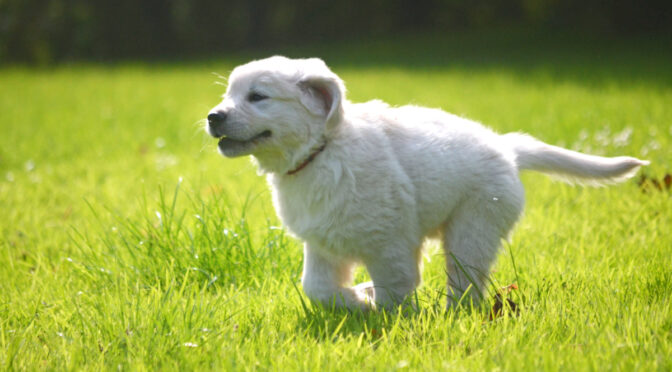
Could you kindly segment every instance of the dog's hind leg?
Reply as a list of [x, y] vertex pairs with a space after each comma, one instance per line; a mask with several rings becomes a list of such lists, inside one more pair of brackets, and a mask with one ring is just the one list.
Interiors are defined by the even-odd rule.
[[302, 279], [302, 285], [305, 293], [312, 301], [317, 302], [328, 308], [335, 307], [366, 311], [372, 309], [372, 300], [362, 291], [347, 287], [352, 281], [354, 262], [340, 261], [333, 258], [327, 259], [311, 248], [306, 244], [304, 247], [304, 265]]
[[476, 305], [482, 300], [488, 281], [491, 266], [495, 260], [502, 240], [506, 238], [517, 220], [523, 207], [523, 191], [521, 183], [516, 178], [515, 182], [499, 189], [505, 192], [476, 191], [456, 208], [447, 222], [444, 234], [444, 249], [446, 257], [448, 280], [448, 307], [452, 307], [458, 304], [462, 299], [462, 304], [468, 306], [470, 302]]

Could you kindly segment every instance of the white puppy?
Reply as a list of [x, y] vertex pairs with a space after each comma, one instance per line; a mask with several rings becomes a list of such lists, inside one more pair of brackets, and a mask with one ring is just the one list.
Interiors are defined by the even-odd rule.
[[[367, 309], [377, 305], [391, 307], [403, 301], [421, 282], [421, 246], [425, 238], [438, 237], [443, 239], [448, 276], [449, 306], [463, 296], [478, 303], [502, 239], [507, 237], [521, 214], [524, 202], [524, 192], [518, 173], [526, 169], [550, 173], [569, 180], [598, 185], [621, 181], [634, 175], [639, 167], [648, 163], [629, 157], [607, 158], [583, 154], [549, 145], [523, 134], [499, 135], [478, 123], [435, 109], [407, 106], [395, 108], [376, 100], [358, 105], [346, 101], [344, 83], [319, 59], [292, 59], [273, 57], [242, 65], [232, 71], [224, 100], [208, 114], [207, 132], [218, 140], [219, 151], [228, 158], [251, 154], [272, 187], [274, 204], [278, 214], [290, 232], [304, 241], [303, 289], [311, 300], [354, 309]], [[365, 265], [374, 283], [351, 287], [353, 269], [358, 264]]]

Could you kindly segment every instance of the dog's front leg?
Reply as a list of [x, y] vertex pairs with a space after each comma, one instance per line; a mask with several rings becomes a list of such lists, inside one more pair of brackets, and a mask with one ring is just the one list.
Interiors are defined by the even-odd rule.
[[307, 244], [304, 247], [304, 266], [302, 278], [302, 283], [304, 291], [311, 300], [320, 303], [324, 306], [330, 308], [333, 306], [354, 310], [358, 309], [364, 311], [370, 310], [373, 304], [372, 300], [365, 294], [365, 291], [347, 287], [351, 282], [354, 263], [336, 259], [323, 257]]
[[[396, 306], [405, 302], [409, 296], [419, 284], [421, 279], [419, 263], [419, 248], [412, 250], [400, 245], [396, 245], [392, 244], [383, 254], [371, 259], [366, 260], [365, 264], [373, 282], [374, 290], [374, 299], [376, 306], [385, 308], [389, 310], [394, 310]], [[411, 302], [409, 305], [414, 306]]]

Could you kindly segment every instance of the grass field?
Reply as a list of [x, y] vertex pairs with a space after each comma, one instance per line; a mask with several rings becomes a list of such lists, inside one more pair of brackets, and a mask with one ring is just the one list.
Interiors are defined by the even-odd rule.
[[[271, 205], [268, 190], [248, 159], [225, 160], [216, 153], [214, 141], [203, 133], [202, 120], [224, 89], [215, 73], [226, 76], [235, 64], [267, 53], [257, 52], [204, 61], [172, 63], [121, 63], [105, 66], [84, 64], [45, 69], [10, 67], [0, 68], [0, 247], [0, 368], [4, 370], [371, 370], [672, 370], [672, 191], [641, 187], [635, 179], [621, 185], [599, 189], [567, 186], [537, 174], [523, 174], [527, 195], [526, 212], [510, 243], [505, 245], [493, 273], [493, 288], [515, 283], [512, 299], [521, 307], [518, 315], [489, 320], [487, 306], [471, 311], [445, 312], [443, 256], [435, 244], [427, 247], [423, 284], [416, 293], [421, 310], [408, 316], [380, 313], [364, 315], [319, 309], [306, 304], [300, 288], [301, 244], [284, 233]], [[379, 98], [396, 105], [412, 103], [441, 108], [488, 124], [500, 132], [523, 130], [551, 143], [598, 154], [638, 156], [653, 163], [642, 172], [659, 181], [672, 169], [672, 54], [655, 43], [639, 40], [620, 42], [497, 38], [418, 39], [274, 51], [297, 55], [321, 55], [346, 82], [351, 101]]]

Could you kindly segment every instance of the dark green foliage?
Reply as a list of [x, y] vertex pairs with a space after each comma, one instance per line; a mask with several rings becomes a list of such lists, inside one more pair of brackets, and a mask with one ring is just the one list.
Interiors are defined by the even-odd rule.
[[584, 33], [607, 33], [615, 35], [638, 33], [669, 33], [672, 29], [672, 2], [656, 0], [643, 3], [633, 0], [570, 0], [564, 1], [542, 0], [479, 0], [475, 1], [437, 0], [381, 0], [367, 1], [347, 0], [335, 1], [321, 0], [308, 2], [296, 0], [264, 2], [259, 0], [208, 1], [204, 0], [140, 0], [0, 0], [0, 60], [28, 61], [40, 63], [76, 59], [111, 59], [134, 57], [183, 57], [195, 54], [204, 55], [220, 54], [242, 49], [276, 45], [289, 45], [339, 40], [352, 40], [375, 36], [396, 36], [410, 32], [448, 33], [466, 29], [524, 28], [527, 32], [553, 29]]

